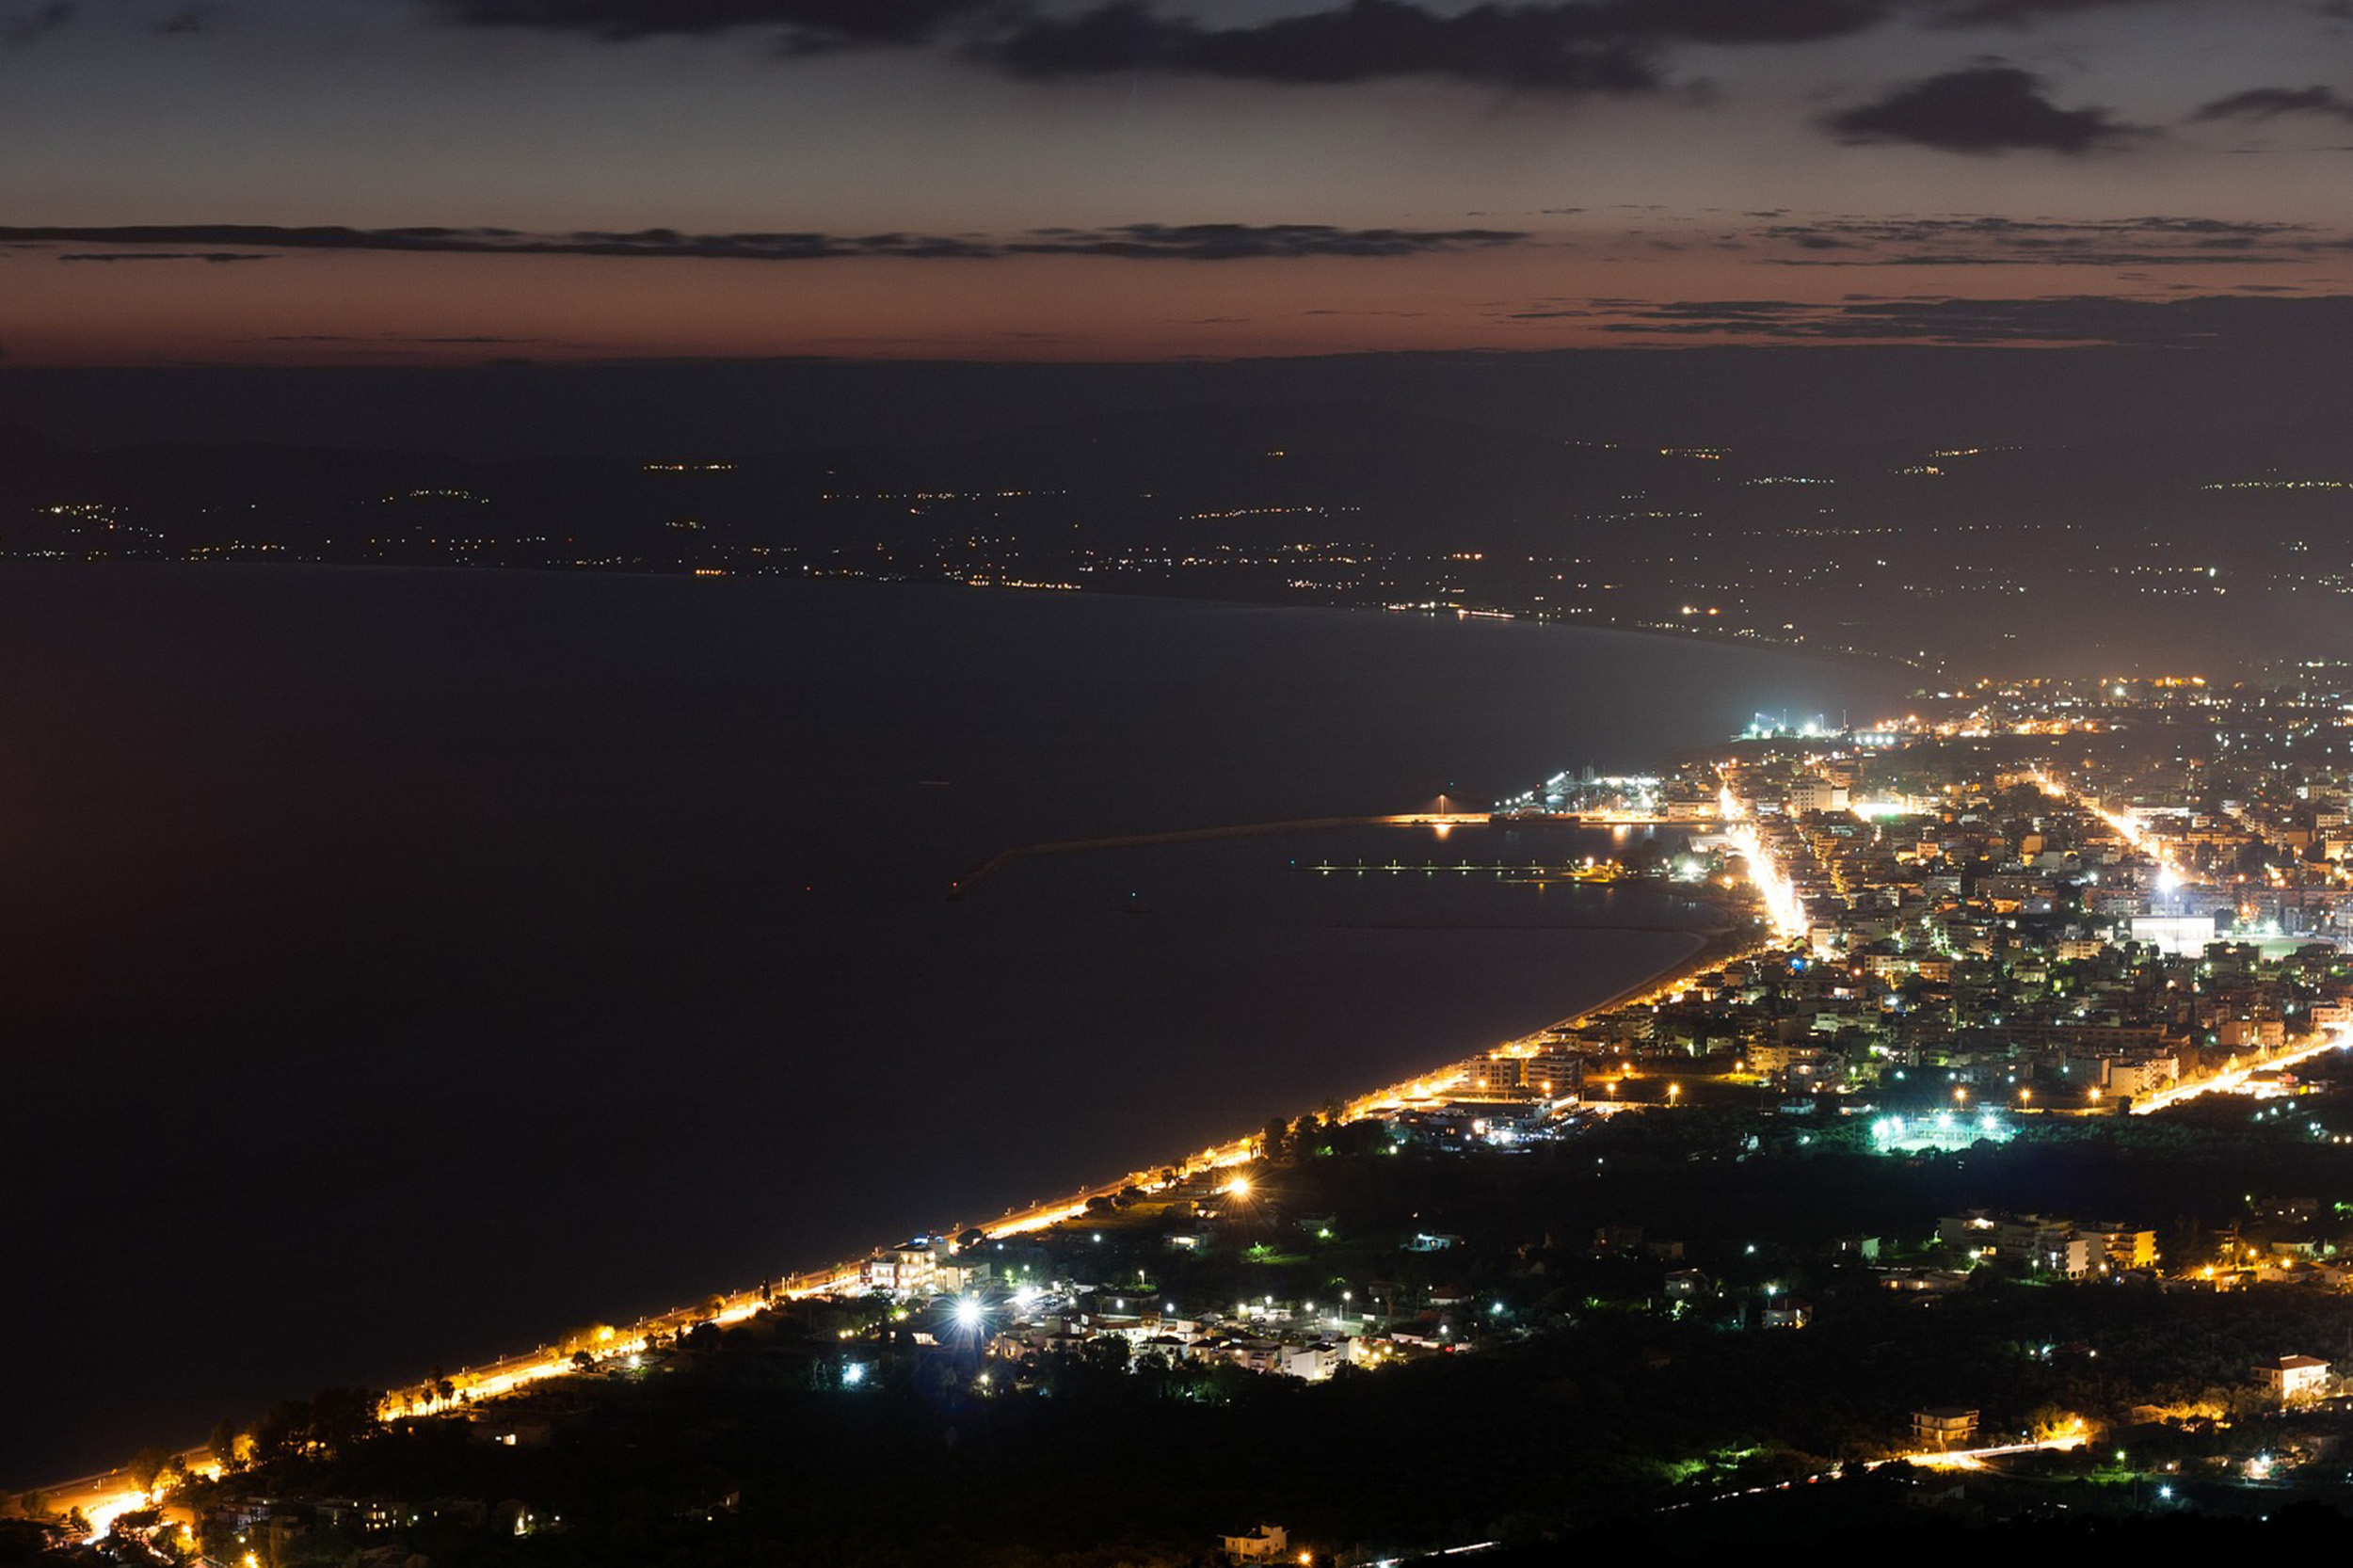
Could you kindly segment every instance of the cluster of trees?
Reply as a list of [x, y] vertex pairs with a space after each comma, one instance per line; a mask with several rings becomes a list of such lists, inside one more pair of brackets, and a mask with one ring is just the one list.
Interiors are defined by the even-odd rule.
[[[215, 1426], [207, 1446], [213, 1457], [227, 1472], [260, 1466], [294, 1457], [342, 1458], [384, 1432], [379, 1412], [384, 1395], [359, 1387], [328, 1387], [308, 1399], [283, 1400], [248, 1422], [226, 1416]], [[159, 1471], [176, 1463], [167, 1451], [151, 1448], [134, 1461], [134, 1475], [152, 1463]], [[444, 1401], [455, 1390], [443, 1377]]]
[[1387, 1123], [1373, 1119], [1347, 1121], [1339, 1103], [1329, 1101], [1321, 1113], [1309, 1112], [1293, 1120], [1272, 1118], [1258, 1138], [1260, 1158], [1271, 1160], [1360, 1156], [1385, 1152], [1396, 1138]]

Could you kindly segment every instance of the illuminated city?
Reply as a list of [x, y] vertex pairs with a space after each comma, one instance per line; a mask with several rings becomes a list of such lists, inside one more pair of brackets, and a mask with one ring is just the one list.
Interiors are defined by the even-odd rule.
[[2313, 1556], [2342, 1546], [2353, 1504], [2353, 221], [2345, 210], [2353, 0], [0, 0], [0, 1190], [16, 1197], [0, 1323], [0, 1568], [1206, 1568]]

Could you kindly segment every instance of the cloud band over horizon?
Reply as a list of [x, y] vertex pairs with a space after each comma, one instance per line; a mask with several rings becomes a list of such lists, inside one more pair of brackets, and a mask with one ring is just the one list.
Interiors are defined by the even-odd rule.
[[[1091, 256], [1134, 261], [1209, 262], [1320, 257], [1393, 258], [1517, 245], [1533, 237], [1525, 231], [1481, 229], [1431, 230], [1348, 229], [1320, 224], [1139, 223], [1090, 229], [1047, 228], [995, 238], [890, 233], [850, 236], [804, 232], [696, 234], [662, 228], [616, 232], [536, 233], [506, 228], [202, 225], [0, 226], [0, 248], [68, 244], [144, 247], [263, 247], [277, 249], [444, 254], [801, 262], [852, 259], [985, 260], [1022, 256]], [[264, 259], [218, 249], [67, 254], [60, 261], [190, 260], [222, 262]]]

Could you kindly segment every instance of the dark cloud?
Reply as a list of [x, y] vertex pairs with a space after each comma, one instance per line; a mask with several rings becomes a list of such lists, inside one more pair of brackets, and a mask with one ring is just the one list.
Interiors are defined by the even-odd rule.
[[1918, 218], [1835, 217], [1769, 225], [1753, 232], [1755, 241], [1789, 245], [1807, 254], [1769, 258], [1774, 264], [1806, 266], [1950, 265], [2151, 265], [2287, 263], [2342, 243], [2298, 223], [2161, 216], [2086, 220], [1954, 216]]
[[319, 344], [380, 345], [390, 344], [410, 344], [454, 345], [509, 345], [547, 342], [544, 338], [473, 334], [443, 336], [388, 332], [373, 334], [276, 334], [248, 341], [282, 344]]
[[2041, 16], [2117, 7], [2164, 4], [2167, 0], [1487, 0], [1465, 7], [1449, 0], [1357, 0], [1234, 25], [1206, 23], [1186, 12], [1184, 0], [412, 0], [457, 24], [560, 32], [610, 40], [756, 30], [780, 37], [792, 50], [952, 42], [968, 58], [1019, 77], [1044, 81], [1157, 71], [1290, 85], [1342, 84], [1398, 77], [1437, 77], [1494, 87], [1568, 93], [1647, 91], [1664, 85], [1660, 53], [1678, 44], [1767, 47], [1850, 37], [1904, 18], [1952, 26], [2023, 25]]
[[264, 254], [222, 251], [197, 252], [187, 251], [152, 251], [135, 252], [115, 251], [88, 253], [60, 253], [55, 258], [61, 263], [106, 263], [195, 261], [212, 264], [225, 264], [264, 261], [271, 258]]
[[433, 9], [462, 24], [571, 32], [617, 41], [662, 34], [706, 35], [749, 27], [779, 30], [815, 41], [916, 43], [930, 37], [948, 20], [990, 7], [995, 0], [425, 0]]
[[1190, 20], [1164, 18], [1142, 5], [1121, 0], [1069, 18], [1040, 18], [975, 48], [975, 54], [1019, 76], [1041, 79], [1146, 71], [1171, 72], [1289, 84], [1337, 84], [1401, 76], [1438, 76], [1503, 87], [1576, 92], [1652, 90], [1662, 85], [1648, 56], [1625, 41], [1603, 41], [1567, 19], [1586, 17], [1588, 7], [1480, 7], [1456, 15], [1440, 15], [1397, 0], [1358, 0], [1344, 8], [1281, 18], [1250, 26], [1210, 29]]
[[1775, 259], [1771, 264], [1793, 266], [1963, 266], [2063, 265], [2110, 267], [2188, 265], [2211, 266], [2221, 263], [2265, 265], [2287, 264], [2303, 259], [2291, 256], [2251, 255], [2219, 256], [2199, 252], [2170, 254], [2129, 249], [2112, 250], [2057, 248], [2042, 252], [2000, 254], [1962, 251], [1905, 253], [1846, 261]]
[[[2353, 296], [2336, 295], [2299, 299], [2226, 295], [2201, 295], [2161, 299], [2073, 296], [2001, 299], [1904, 296], [1851, 296], [1836, 304], [1767, 300], [1679, 301], [1609, 310], [1600, 329], [1619, 336], [1818, 342], [1908, 341], [1954, 345], [2096, 345], [2150, 348], [2184, 348], [2308, 340], [2314, 334], [2353, 332]], [[1593, 312], [1570, 310], [1515, 312], [1515, 319], [1541, 320]]]
[[1896, 9], [1889, 0], [1781, 0], [1760, 5], [1752, 0], [1609, 0], [1605, 3], [1529, 8], [1552, 13], [1559, 26], [1582, 30], [1585, 37], [1595, 39], [1737, 44], [1803, 42], [1850, 35], [1879, 24]]
[[[1238, 27], [1211, 27], [1128, 0], [1073, 13], [1036, 15], [1004, 0], [422, 0], [430, 9], [460, 24], [568, 32], [613, 40], [764, 28], [820, 42], [914, 43], [929, 40], [953, 22], [990, 38], [977, 53], [1030, 75], [1063, 75], [1141, 69], [1175, 69], [1289, 82], [1353, 80], [1393, 74], [1445, 74], [1483, 81], [1582, 82], [1593, 72], [1624, 68], [1608, 58], [1627, 45], [1681, 40], [1730, 44], [1792, 42], [1844, 36], [1879, 24], [1910, 0], [1558, 0], [1548, 4], [1483, 4], [1457, 13], [1397, 0], [1355, 0], [1343, 7]], [[1509, 50], [1604, 56], [1593, 65], [1530, 62], [1514, 71]], [[1413, 67], [1399, 47], [1418, 41], [1440, 51], [1433, 63]]]
[[[1066, 255], [1203, 262], [1321, 256], [1383, 258], [1511, 245], [1529, 239], [1525, 232], [1483, 229], [1430, 230], [1345, 229], [1323, 225], [1143, 224], [1096, 229], [1043, 229], [1002, 237], [942, 236], [889, 232], [849, 237], [811, 232], [686, 233], [669, 229], [540, 234], [502, 228], [414, 228], [361, 230], [339, 226], [288, 227], [248, 225], [68, 227], [0, 227], [0, 247], [44, 247], [64, 244], [152, 248], [247, 246], [280, 249], [757, 261], [817, 261], [855, 257], [888, 257], [917, 260], [978, 260], [1024, 255]], [[146, 248], [113, 252], [73, 252], [59, 258], [77, 261], [263, 259], [219, 250]]]
[[2353, 122], [2353, 104], [2326, 86], [2317, 85], [2303, 88], [2262, 88], [2244, 90], [2201, 105], [2190, 118], [2194, 120], [2206, 121], [2230, 119], [2266, 120], [2283, 114], [2315, 113]]
[[42, 4], [18, 8], [0, 13], [0, 45], [19, 46], [34, 42], [74, 21], [79, 8], [74, 0], [46, 0]]
[[1952, 152], [1983, 153], [2035, 150], [2074, 154], [2122, 144], [2152, 133], [2114, 120], [2105, 109], [2060, 109], [2042, 95], [2041, 77], [2014, 67], [1989, 64], [1941, 74], [1899, 87], [1879, 101], [1829, 117], [1825, 124], [1849, 142], [1904, 142]]
[[2163, 0], [1956, 0], [1944, 6], [1936, 20], [1950, 25], [2004, 24], [2023, 27], [2041, 16], [2151, 6]]
[[2023, 242], [2055, 237], [2137, 235], [2193, 236], [2203, 238], [2265, 238], [2313, 233], [2310, 225], [2289, 221], [2228, 219], [2156, 215], [2101, 219], [2015, 218], [1990, 215], [1954, 215], [1928, 217], [1831, 217], [1801, 225], [1782, 225], [1763, 232], [1773, 236], [1819, 232], [1904, 244], [1960, 235]]
[[1098, 231], [1044, 230], [1004, 247], [1008, 252], [1095, 255], [1130, 259], [1172, 259], [1203, 261], [1317, 256], [1393, 257], [1438, 251], [1493, 248], [1527, 240], [1524, 232], [1479, 229], [1416, 231], [1386, 229], [1345, 230], [1321, 225], [1260, 225], [1211, 224], [1176, 226], [1137, 224]]
[[1290, 84], [1332, 84], [1406, 76], [1438, 76], [1485, 85], [1559, 91], [1642, 91], [1662, 85], [1654, 51], [1679, 42], [1728, 45], [1787, 44], [1848, 36], [1880, 24], [1896, 10], [1895, 0], [1586, 0], [1575, 3], [1478, 6], [1448, 12], [1402, 0], [1353, 0], [1344, 6], [1241, 26], [1216, 27], [1163, 13], [1139, 0], [1114, 0], [1073, 15], [1034, 17], [975, 44], [973, 54], [1019, 76], [1049, 78], [1160, 71]]
[[199, 6], [185, 8], [162, 18], [152, 24], [152, 30], [156, 33], [170, 36], [192, 35], [205, 31], [211, 26], [216, 13], [211, 8]]

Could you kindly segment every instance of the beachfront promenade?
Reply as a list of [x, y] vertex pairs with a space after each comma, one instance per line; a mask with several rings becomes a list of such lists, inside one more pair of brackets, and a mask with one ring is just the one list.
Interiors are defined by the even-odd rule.
[[[709, 1321], [727, 1326], [751, 1318], [773, 1302], [839, 1294], [862, 1288], [865, 1254], [856, 1258], [705, 1297], [693, 1304], [593, 1332], [593, 1342], [552, 1344], [391, 1388], [382, 1397], [378, 1412], [387, 1420], [434, 1413], [458, 1403], [494, 1399], [580, 1369], [574, 1354], [584, 1348], [597, 1360], [642, 1352], [654, 1338], [667, 1338]], [[976, 1228], [994, 1240], [1051, 1228], [1084, 1216], [1091, 1202], [1132, 1189], [1152, 1192], [1208, 1173], [1247, 1162], [1259, 1152], [1259, 1135], [1254, 1132], [1079, 1189], [1067, 1195], [1009, 1211], [991, 1222], [946, 1226], [931, 1233], [952, 1237]], [[1428, 812], [1295, 821], [1040, 844], [1001, 852], [957, 883], [957, 894], [1027, 856], [1350, 827], [1392, 826], [1449, 828], [1487, 824], [1489, 814]], [[1488, 1049], [1532, 1048], [1545, 1033], [1578, 1025], [1593, 1016], [1673, 990], [1696, 972], [1737, 959], [1748, 948], [1721, 931], [1682, 960], [1552, 1024]], [[39, 1487], [46, 1507], [58, 1512], [77, 1511], [90, 1523], [92, 1538], [104, 1536], [114, 1518], [154, 1500], [118, 1469]], [[1461, 1059], [1422, 1074], [1357, 1096], [1343, 1102], [1343, 1115], [1352, 1121], [1442, 1100], [1464, 1081]], [[209, 1448], [196, 1447], [175, 1454], [177, 1467], [192, 1475], [217, 1475], [220, 1465]], [[1618, 825], [1618, 819], [1589, 818], [1589, 825]]]

